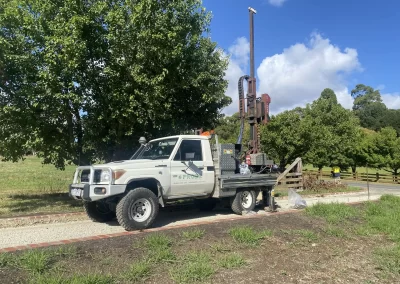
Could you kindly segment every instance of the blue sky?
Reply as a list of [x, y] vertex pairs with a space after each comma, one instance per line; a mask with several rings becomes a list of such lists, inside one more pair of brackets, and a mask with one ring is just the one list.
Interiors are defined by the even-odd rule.
[[271, 112], [277, 112], [310, 102], [318, 96], [324, 87], [334, 88], [340, 102], [350, 109], [352, 102], [349, 92], [358, 82], [380, 89], [385, 103], [391, 108], [400, 108], [400, 18], [400, 1], [394, 0], [203, 0], [203, 4], [213, 15], [211, 26], [211, 38], [232, 57], [226, 76], [230, 83], [227, 93], [236, 101], [224, 111], [229, 114], [236, 111], [237, 81], [241, 73], [248, 73], [248, 46], [249, 30], [248, 9], [249, 5], [258, 11], [254, 18], [255, 32], [255, 62], [258, 85], [258, 91], [262, 93], [267, 92], [272, 97]]

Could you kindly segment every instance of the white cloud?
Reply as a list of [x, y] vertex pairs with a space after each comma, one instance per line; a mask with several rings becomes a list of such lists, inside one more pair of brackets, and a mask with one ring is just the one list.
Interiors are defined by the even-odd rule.
[[298, 43], [286, 49], [280, 54], [276, 54], [270, 57], [265, 58], [257, 69], [257, 73], [259, 85], [259, 90], [258, 94], [267, 93], [271, 96], [272, 101], [270, 107], [272, 113], [276, 113], [299, 106], [304, 106], [305, 104], [317, 99], [324, 88], [332, 88], [336, 93], [339, 101], [345, 108], [351, 108], [353, 100], [350, 95], [347, 87], [346, 78], [350, 73], [361, 69], [356, 50], [351, 48], [345, 48], [344, 51], [330, 43], [329, 39], [324, 38], [319, 34], [313, 33], [308, 43]]
[[390, 109], [400, 109], [400, 93], [398, 92], [394, 93], [392, 93], [382, 94], [382, 99], [384, 104]]
[[229, 48], [230, 58], [228, 69], [227, 69], [225, 74], [225, 78], [229, 83], [226, 94], [232, 98], [232, 104], [225, 108], [222, 112], [228, 115], [232, 115], [233, 113], [238, 112], [239, 105], [238, 98], [238, 81], [241, 76], [245, 75], [245, 71], [247, 67], [249, 60], [249, 43], [247, 39], [243, 37], [237, 39], [233, 45]]
[[271, 4], [271, 5], [279, 7], [283, 5], [283, 3], [287, 1], [288, 0], [268, 0], [269, 4]]

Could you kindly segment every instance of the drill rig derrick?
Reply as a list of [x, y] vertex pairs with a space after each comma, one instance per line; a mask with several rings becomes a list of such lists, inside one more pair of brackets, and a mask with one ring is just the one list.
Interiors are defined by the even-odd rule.
[[[259, 128], [258, 125], [267, 123], [269, 118], [269, 105], [271, 100], [268, 94], [262, 94], [262, 96], [257, 99], [256, 88], [256, 81], [254, 67], [254, 24], [253, 17], [256, 12], [253, 8], [249, 7], [250, 35], [250, 76], [246, 75], [240, 77], [238, 84], [239, 96], [239, 116], [241, 121], [240, 128], [240, 132], [236, 144], [242, 144], [243, 133], [245, 121], [246, 120], [250, 127], [250, 139], [248, 144], [248, 148], [245, 153], [247, 163], [256, 166], [264, 166], [267, 162], [265, 153], [261, 153]], [[247, 93], [246, 98], [244, 97], [243, 82], [245, 79], [247, 82]], [[245, 106], [247, 106], [247, 113], [245, 107]]]

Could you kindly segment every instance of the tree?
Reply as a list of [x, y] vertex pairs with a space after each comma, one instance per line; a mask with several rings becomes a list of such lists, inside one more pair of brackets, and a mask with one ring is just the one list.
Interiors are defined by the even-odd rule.
[[400, 136], [400, 110], [396, 109], [388, 109], [385, 113], [385, 114], [383, 118], [384, 126], [389, 126], [395, 129], [397, 133], [398, 136]]
[[356, 115], [360, 120], [361, 126], [366, 128], [371, 129], [376, 131], [386, 126], [385, 123], [385, 117], [387, 110], [386, 105], [382, 102], [381, 95], [379, 90], [374, 90], [372, 87], [366, 86], [362, 84], [358, 84], [351, 92], [352, 97], [354, 98], [353, 109]]
[[240, 126], [240, 122], [239, 113], [236, 113], [231, 116], [226, 116], [224, 117], [219, 120], [218, 125], [215, 129], [215, 132], [218, 136], [219, 142], [222, 143], [236, 143], [239, 134]]
[[400, 167], [400, 140], [397, 136], [396, 130], [391, 127], [386, 127], [381, 129], [381, 131], [374, 135], [372, 142], [372, 146], [369, 154], [370, 156], [369, 160], [371, 164], [379, 168], [382, 168], [387, 171], [392, 173], [393, 175], [397, 175], [399, 171]]
[[323, 90], [320, 97], [322, 98], [320, 99], [325, 99], [330, 101], [334, 104], [336, 104], [338, 103], [336, 95], [332, 89], [327, 88]]
[[265, 152], [279, 164], [280, 169], [284, 169], [286, 165], [294, 161], [296, 158], [304, 155], [306, 151], [306, 144], [304, 140], [304, 130], [302, 126], [302, 113], [300, 109], [294, 109], [296, 110], [285, 111], [275, 116], [272, 116], [270, 121], [267, 125], [260, 128], [261, 134], [261, 140], [262, 150]]
[[228, 63], [208, 36], [210, 15], [201, 5], [200, 0], [155, 1], [151, 0], [115, 1], [100, 0], [82, 1], [0, 0], [0, 120], [0, 155], [7, 160], [19, 160], [27, 148], [36, 150], [46, 163], [52, 163], [62, 169], [67, 161], [82, 165], [98, 159], [110, 160], [128, 157], [140, 136], [152, 137], [177, 133], [186, 129], [213, 126], [219, 118], [219, 110], [231, 102], [224, 94], [227, 84], [223, 77]]
[[[326, 99], [321, 93], [321, 97], [316, 100], [311, 104], [307, 106], [304, 112], [303, 128], [307, 137], [304, 139], [307, 152], [305, 156], [305, 161], [312, 164], [321, 170], [325, 166], [330, 166], [337, 165], [343, 168], [350, 166], [351, 160], [345, 155], [355, 142], [356, 135], [359, 124], [358, 120], [351, 111], [347, 110], [337, 103], [336, 95]], [[325, 94], [328, 92], [325, 90]]]
[[355, 134], [354, 141], [350, 146], [345, 154], [345, 156], [349, 158], [349, 164], [352, 170], [352, 173], [355, 174], [357, 167], [361, 166], [365, 166], [366, 164], [370, 162], [370, 155], [369, 150], [372, 144], [372, 139], [375, 133], [374, 131], [363, 128], [358, 128]]

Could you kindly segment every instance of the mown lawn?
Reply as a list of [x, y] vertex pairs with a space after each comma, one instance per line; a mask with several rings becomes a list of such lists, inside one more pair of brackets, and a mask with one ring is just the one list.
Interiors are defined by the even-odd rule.
[[52, 165], [43, 165], [39, 158], [30, 156], [23, 161], [17, 163], [7, 162], [0, 162], [0, 216], [37, 213], [40, 212], [66, 212], [81, 210], [81, 204], [72, 200], [68, 196], [68, 185], [72, 182], [75, 166], [67, 166], [64, 171], [58, 170]]
[[83, 242], [72, 245], [32, 250], [21, 252], [0, 254], [0, 283], [8, 283], [9, 278], [18, 283], [56, 284], [77, 283], [255, 283], [396, 283], [400, 277], [400, 197], [386, 195], [376, 202], [368, 202], [355, 206], [337, 203], [316, 205], [308, 208], [304, 212], [224, 222], [162, 232], [149, 233]]

